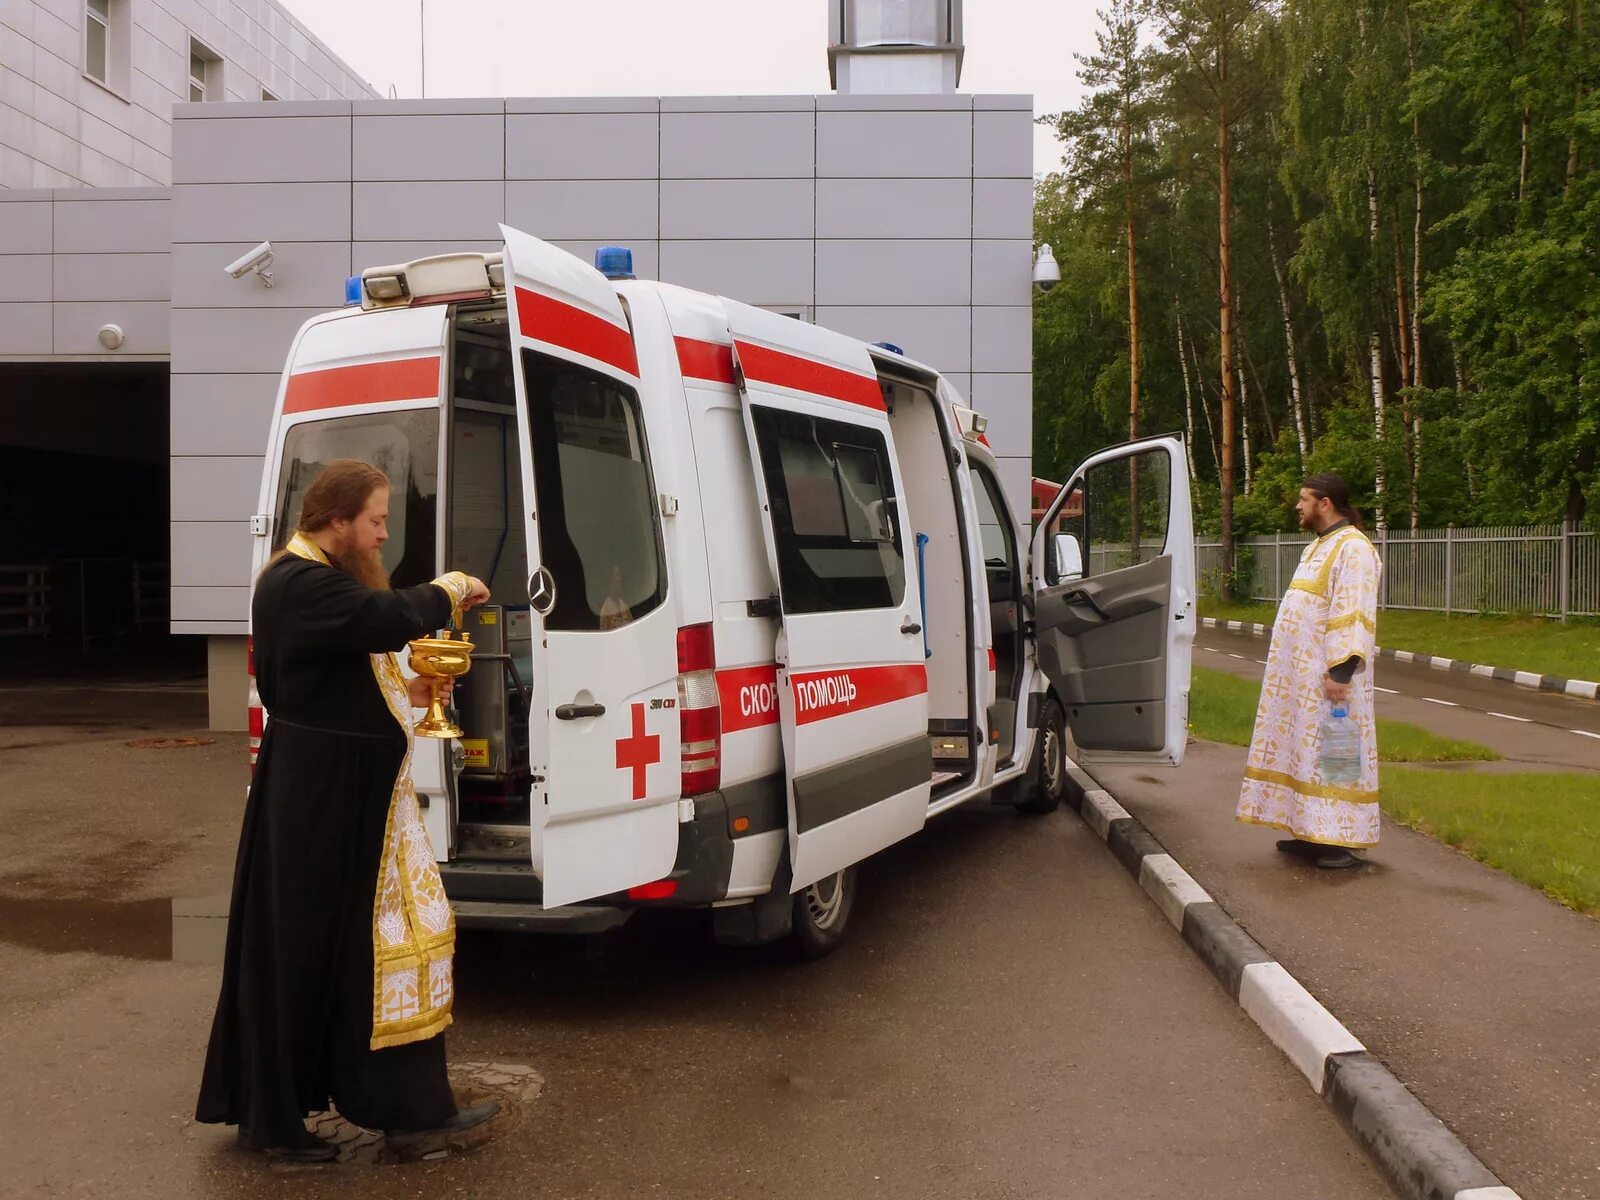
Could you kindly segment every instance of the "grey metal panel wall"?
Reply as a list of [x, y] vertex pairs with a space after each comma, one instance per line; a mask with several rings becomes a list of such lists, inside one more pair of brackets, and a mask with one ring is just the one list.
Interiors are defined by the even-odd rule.
[[[0, 190], [0, 360], [57, 360], [104, 361], [164, 359], [170, 350], [168, 325], [170, 194], [166, 188], [92, 189]], [[98, 330], [107, 323], [122, 327], [126, 340], [121, 348], [108, 354], [98, 341]]]
[[[937, 367], [991, 420], [989, 431], [1012, 502], [1026, 512], [1030, 456], [1031, 97], [996, 96], [783, 96], [405, 101], [186, 109], [174, 120], [173, 353], [174, 630], [181, 632], [243, 632], [248, 579], [246, 519], [253, 510], [271, 401], [292, 334], [307, 314], [340, 304], [344, 275], [359, 268], [455, 249], [494, 250], [502, 219], [588, 258], [601, 243], [630, 244], [639, 274], [796, 311], [867, 340], [888, 340]], [[220, 267], [267, 237], [277, 249], [273, 289], [223, 275]]]

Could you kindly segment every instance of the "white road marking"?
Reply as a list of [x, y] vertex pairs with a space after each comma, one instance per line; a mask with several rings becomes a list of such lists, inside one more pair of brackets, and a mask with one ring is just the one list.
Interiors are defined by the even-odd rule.
[[1419, 697], [1426, 702], [1449, 707], [1461, 707], [1457, 703], [1445, 700], [1427, 697]]
[[1600, 733], [1583, 730], [1574, 729], [1569, 731], [1575, 734], [1593, 739], [1600, 740]]
[[1252, 660], [1259, 665], [1267, 665], [1267, 660]]
[[1242, 661], [1245, 660], [1245, 656], [1232, 652], [1228, 652], [1228, 656]]
[[1221, 653], [1221, 651], [1214, 647], [1202, 646], [1201, 649], [1207, 652], [1216, 653]]
[[1392, 695], [1397, 695], [1402, 694], [1396, 690], [1379, 687], [1374, 684], [1374, 690], [1381, 693]]
[[1534, 723], [1531, 719], [1504, 713], [1492, 711], [1488, 711], [1487, 715], [1522, 723]]

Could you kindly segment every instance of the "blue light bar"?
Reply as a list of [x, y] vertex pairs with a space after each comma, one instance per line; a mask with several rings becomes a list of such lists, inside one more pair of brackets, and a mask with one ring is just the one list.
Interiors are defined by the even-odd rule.
[[635, 279], [633, 268], [633, 257], [631, 248], [618, 246], [601, 246], [596, 249], [594, 262], [597, 270], [609, 279]]
[[360, 276], [348, 276], [345, 282], [345, 305], [359, 305], [362, 301], [362, 280]]
[[903, 357], [905, 353], [902, 348], [895, 344], [885, 341], [872, 342], [872, 345]]

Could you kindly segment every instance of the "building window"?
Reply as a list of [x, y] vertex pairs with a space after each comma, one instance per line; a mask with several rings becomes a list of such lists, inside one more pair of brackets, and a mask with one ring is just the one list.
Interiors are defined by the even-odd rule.
[[222, 84], [222, 62], [219, 56], [191, 37], [188, 73], [188, 100], [193, 103], [226, 99]]
[[110, 0], [87, 0], [85, 28], [85, 73], [102, 84], [110, 84], [109, 67], [110, 27], [111, 23]]

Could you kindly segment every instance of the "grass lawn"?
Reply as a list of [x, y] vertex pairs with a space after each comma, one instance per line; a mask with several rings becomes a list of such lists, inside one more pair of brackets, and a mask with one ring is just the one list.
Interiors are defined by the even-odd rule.
[[[1384, 647], [1563, 677], [1591, 680], [1600, 679], [1600, 623], [1584, 620], [1566, 624], [1534, 618], [1454, 616], [1447, 618], [1442, 614], [1384, 609], [1378, 613], [1378, 643]], [[1213, 599], [1201, 599], [1200, 610], [1202, 616], [1270, 624], [1275, 616], [1274, 604], [1225, 604]]]
[[[1190, 724], [1195, 735], [1206, 740], [1241, 746], [1249, 745], [1259, 694], [1258, 683], [1202, 667], [1191, 669]], [[1379, 718], [1376, 726], [1380, 761], [1432, 763], [1493, 760], [1501, 757], [1489, 748], [1474, 743], [1444, 738], [1413, 725]]]
[[1571, 908], [1600, 917], [1600, 780], [1573, 774], [1477, 775], [1390, 767], [1381, 774], [1381, 806], [1390, 819], [1434, 837], [1538, 889]]

